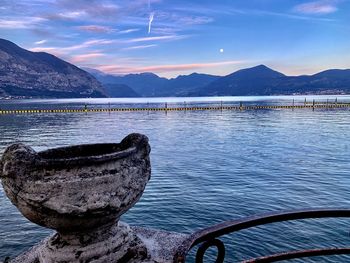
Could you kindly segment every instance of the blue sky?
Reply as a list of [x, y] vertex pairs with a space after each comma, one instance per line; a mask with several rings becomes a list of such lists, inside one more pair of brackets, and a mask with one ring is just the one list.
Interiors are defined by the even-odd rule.
[[170, 77], [197, 72], [221, 75], [226, 75], [238, 69], [261, 64], [265, 64], [288, 75], [310, 74], [330, 68], [350, 68], [350, 0], [318, 0], [314, 1], [288, 0], [143, 0], [117, 1], [112, 0], [0, 0], [0, 37], [10, 40], [27, 49], [48, 52], [77, 65], [99, 69], [107, 73], [118, 74], [145, 72], [153, 72], [161, 76]]

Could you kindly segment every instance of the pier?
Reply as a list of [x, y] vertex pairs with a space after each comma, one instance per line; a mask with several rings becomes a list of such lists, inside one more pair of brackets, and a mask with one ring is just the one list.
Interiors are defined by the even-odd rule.
[[238, 105], [226, 105], [221, 102], [219, 105], [207, 106], [189, 106], [189, 104], [185, 102], [182, 106], [177, 106], [180, 104], [176, 104], [172, 107], [167, 102], [163, 104], [165, 106], [157, 107], [149, 107], [149, 104], [144, 104], [148, 107], [112, 107], [108, 103], [105, 108], [88, 107], [88, 104], [81, 108], [63, 109], [0, 109], [0, 115], [17, 114], [30, 114], [53, 113], [85, 113], [108, 112], [157, 112], [180, 111], [218, 111], [229, 110], [234, 111], [257, 110], [262, 110], [303, 109], [350, 109], [350, 102], [339, 102], [335, 101], [331, 102], [318, 102], [314, 101], [310, 102], [305, 101], [301, 103], [297, 104], [294, 101], [290, 104], [272, 105], [266, 104], [256, 105], [248, 104], [244, 105], [241, 101]]

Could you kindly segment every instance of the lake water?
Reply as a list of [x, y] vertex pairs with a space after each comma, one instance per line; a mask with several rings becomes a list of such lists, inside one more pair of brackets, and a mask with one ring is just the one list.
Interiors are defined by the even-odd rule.
[[[270, 211], [317, 207], [350, 207], [350, 113], [349, 109], [325, 110], [296, 109], [290, 110], [224, 111], [150, 112], [74, 113], [58, 113], [19, 115], [0, 115], [0, 155], [5, 147], [14, 142], [24, 142], [37, 150], [83, 143], [118, 142], [129, 133], [136, 132], [145, 134], [149, 137], [151, 146], [152, 177], [139, 203], [121, 218], [129, 224], [187, 233], [224, 221]], [[227, 262], [278, 252], [303, 248], [350, 246], [349, 219], [317, 219], [273, 224], [239, 232], [230, 237]], [[185, 102], [192, 105], [217, 104], [222, 102], [226, 104], [249, 103], [291, 103], [294, 98], [296, 103], [303, 103], [304, 97], [290, 97], [203, 98], [129, 99], [44, 100], [0, 101], [0, 109], [29, 108], [80, 108], [86, 104], [90, 107], [106, 107], [109, 103], [114, 107], [133, 105], [142, 106], [152, 104], [160, 106], [167, 101], [170, 106]], [[0, 188], [0, 261], [6, 256], [16, 256], [52, 232], [27, 221], [9, 201]], [[315, 262], [350, 262], [350, 257], [315, 258]], [[336, 99], [330, 96], [316, 96], [316, 100]], [[339, 101], [350, 100], [349, 96], [337, 96]], [[315, 97], [307, 97], [310, 101]]]

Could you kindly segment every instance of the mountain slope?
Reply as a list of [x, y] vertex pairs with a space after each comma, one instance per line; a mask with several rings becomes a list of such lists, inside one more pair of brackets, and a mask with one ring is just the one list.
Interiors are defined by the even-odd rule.
[[107, 84], [115, 84], [124, 85], [128, 86], [134, 90], [135, 92], [144, 97], [152, 97], [157, 96], [158, 90], [162, 89], [162, 87], [166, 84], [168, 80], [166, 78], [162, 78], [152, 73], [129, 74], [120, 76], [114, 75], [106, 74], [98, 70], [89, 68], [82, 68], [91, 74], [99, 81], [104, 85]]
[[105, 89], [108, 96], [114, 98], [123, 98], [142, 97], [137, 93], [136, 93], [133, 89], [126, 85], [122, 84], [103, 84], [103, 86]]
[[273, 87], [280, 83], [285, 77], [285, 75], [269, 68], [264, 65], [260, 65], [255, 67], [246, 69], [242, 69], [224, 77], [218, 79], [205, 87], [198, 90], [199, 95], [214, 96], [237, 95], [235, 96], [252, 95], [267, 95], [271, 93]]
[[50, 54], [42, 52], [33, 52], [23, 49], [11, 42], [0, 38], [0, 94], [4, 95], [34, 97], [106, 97], [102, 85], [91, 75], [75, 66], [56, 57]]
[[163, 89], [159, 91], [159, 95], [162, 96], [184, 96], [188, 94], [190, 92], [197, 89], [198, 88], [208, 84], [220, 78], [219, 76], [210, 75], [206, 74], [193, 73], [189, 75], [181, 75], [175, 78], [169, 80], [165, 87], [163, 87]]

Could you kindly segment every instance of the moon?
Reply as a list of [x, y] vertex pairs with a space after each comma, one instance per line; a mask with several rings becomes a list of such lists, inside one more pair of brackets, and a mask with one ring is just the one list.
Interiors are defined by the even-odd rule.
[[220, 50], [220, 53], [223, 53], [224, 51], [224, 49], [222, 47]]

